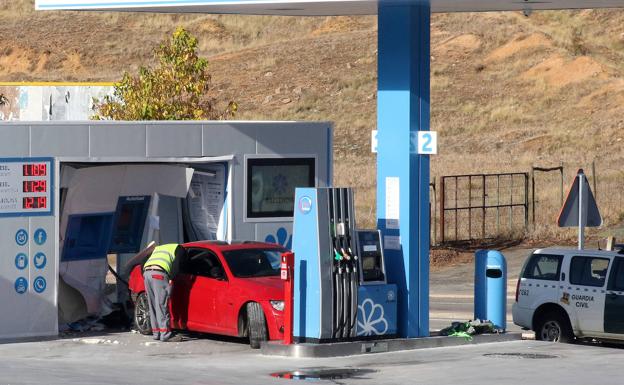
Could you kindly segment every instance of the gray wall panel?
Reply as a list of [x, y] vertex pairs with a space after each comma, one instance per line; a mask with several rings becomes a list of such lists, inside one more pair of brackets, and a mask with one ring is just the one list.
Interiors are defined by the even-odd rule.
[[[296, 125], [285, 123], [281, 123], [268, 126], [266, 126], [259, 130], [257, 150], [257, 154], [318, 154], [317, 161], [317, 175], [319, 187], [325, 187], [324, 181], [331, 178], [331, 164], [328, 164], [328, 154], [331, 158], [332, 144], [331, 136], [333, 134], [329, 123], [297, 123]], [[329, 184], [333, 182], [330, 179]]]
[[22, 157], [29, 156], [29, 126], [25, 125], [15, 125], [12, 124], [8, 125], [0, 125], [0, 157]]
[[244, 154], [255, 153], [256, 143], [255, 133], [257, 125], [251, 122], [244, 124], [227, 124], [203, 125], [203, 156], [218, 156], [236, 154]]
[[91, 156], [101, 157], [110, 156], [142, 157], [146, 155], [146, 133], [145, 125], [141, 124], [120, 124], [116, 125], [91, 125], [90, 130], [90, 142]]
[[194, 125], [186, 125], [161, 123], [156, 125], [147, 125], [147, 151], [149, 157], [197, 157], [202, 155], [202, 126], [198, 124]]
[[[301, 124], [295, 125], [279, 124], [262, 127], [258, 137], [258, 153], [276, 153], [280, 154], [299, 153], [326, 153], [325, 147], [327, 142], [325, 132], [320, 132], [320, 128], [318, 124]], [[292, 135], [295, 130], [296, 134]]]
[[89, 135], [88, 124], [73, 125], [66, 125], [62, 123], [54, 123], [56, 124], [31, 125], [31, 156], [61, 156], [65, 157], [78, 156], [89, 156]]

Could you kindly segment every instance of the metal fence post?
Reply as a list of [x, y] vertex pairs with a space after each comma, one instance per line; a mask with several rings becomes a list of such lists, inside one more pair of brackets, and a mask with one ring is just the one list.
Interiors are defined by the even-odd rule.
[[560, 163], [560, 206], [563, 206], [564, 198], [564, 170], [563, 163]]
[[535, 194], [535, 168], [533, 165], [531, 168], [531, 183], [532, 193], [531, 204], [532, 216], [533, 228], [535, 229], [536, 224], [535, 209], [535, 201], [536, 203]]
[[528, 187], [528, 173], [524, 173], [525, 179], [525, 194], [524, 192], [525, 200], [525, 205], [524, 209], [525, 213], [525, 230], [526, 232], [528, 228], [529, 218], [529, 208]]
[[445, 183], [446, 177], [441, 177], [440, 190], [440, 231], [441, 243], [445, 243]]
[[596, 170], [595, 165], [595, 160], [596, 159], [592, 160], [592, 176], [593, 184], [594, 192], [593, 190], [595, 200], [598, 201], [597, 192]]
[[482, 207], [483, 205], [482, 212], [482, 238], [485, 239], [486, 224], [486, 177], [484, 173], [482, 176]]

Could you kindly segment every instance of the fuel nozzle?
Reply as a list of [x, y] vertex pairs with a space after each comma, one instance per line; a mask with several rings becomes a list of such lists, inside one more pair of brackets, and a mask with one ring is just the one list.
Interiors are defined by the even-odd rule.
[[334, 259], [337, 261], [339, 261], [343, 260], [343, 256], [340, 254], [336, 248], [332, 249], [334, 250]]

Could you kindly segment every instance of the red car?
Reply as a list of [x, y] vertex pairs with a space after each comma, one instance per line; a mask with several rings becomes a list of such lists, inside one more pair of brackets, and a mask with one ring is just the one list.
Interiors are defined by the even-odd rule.
[[[283, 339], [283, 318], [284, 298], [283, 283], [280, 279], [280, 269], [281, 255], [286, 250], [275, 244], [252, 242], [238, 242], [228, 243], [216, 241], [204, 241], [183, 244], [187, 254], [180, 262], [180, 272], [174, 279], [170, 303], [171, 319], [171, 328], [239, 337], [249, 337], [251, 348], [259, 348], [261, 341]], [[129, 285], [135, 305], [135, 325], [142, 334], [151, 334], [148, 305], [142, 271], [142, 263], [133, 268], [130, 275]]]

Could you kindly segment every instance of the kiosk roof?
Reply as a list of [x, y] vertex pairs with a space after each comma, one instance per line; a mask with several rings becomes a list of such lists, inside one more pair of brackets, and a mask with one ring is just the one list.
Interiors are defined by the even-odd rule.
[[[355, 15], [376, 14], [378, 1], [394, 1], [398, 3], [416, 2], [420, 0], [275, 0], [271, 1], [265, 0], [36, 0], [36, 9], [41, 10], [103, 10], [187, 13], [255, 14], [276, 15]], [[624, 0], [526, 0], [431, 0], [432, 12], [442, 13], [449, 12], [536, 10], [570, 9], [611, 8], [624, 7]]]

